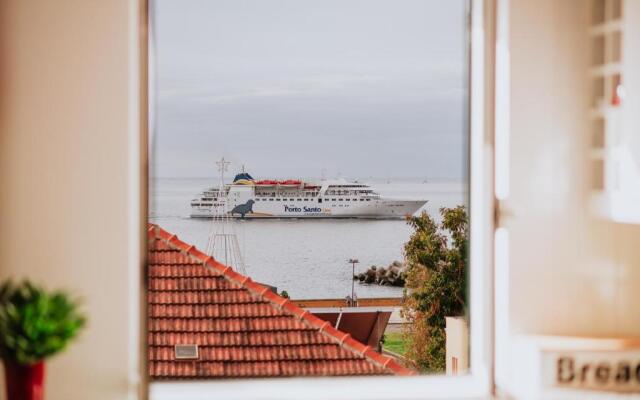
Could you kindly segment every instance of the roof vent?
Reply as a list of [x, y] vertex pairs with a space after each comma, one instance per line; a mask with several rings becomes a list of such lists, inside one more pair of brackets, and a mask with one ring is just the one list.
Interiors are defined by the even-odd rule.
[[198, 345], [194, 344], [179, 344], [175, 346], [175, 360], [190, 360], [199, 358], [198, 351]]

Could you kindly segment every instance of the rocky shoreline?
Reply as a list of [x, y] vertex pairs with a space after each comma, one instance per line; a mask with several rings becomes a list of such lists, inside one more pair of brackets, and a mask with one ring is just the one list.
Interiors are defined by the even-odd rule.
[[406, 265], [399, 261], [395, 261], [387, 267], [379, 267], [374, 265], [368, 268], [365, 272], [354, 275], [353, 279], [358, 281], [361, 283], [372, 284], [376, 283], [382, 286], [393, 286], [404, 287], [405, 281]]

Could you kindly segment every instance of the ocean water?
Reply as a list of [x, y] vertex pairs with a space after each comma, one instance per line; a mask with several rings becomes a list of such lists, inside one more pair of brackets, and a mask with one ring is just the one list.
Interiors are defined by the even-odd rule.
[[[232, 222], [239, 241], [246, 268], [246, 272], [253, 280], [278, 287], [278, 291], [285, 290], [295, 299], [330, 298], [343, 298], [351, 293], [352, 266], [346, 262], [350, 258], [357, 258], [356, 273], [366, 270], [371, 265], [386, 266], [395, 260], [403, 260], [403, 246], [413, 232], [404, 220], [363, 220], [353, 219], [335, 220], [271, 219], [267, 220], [236, 220]], [[190, 218], [190, 201], [204, 189], [215, 185], [214, 179], [159, 179], [150, 180], [150, 221], [175, 234], [182, 240], [204, 250], [207, 244], [212, 220]], [[412, 199], [427, 199], [428, 203], [423, 208], [439, 221], [439, 207], [452, 207], [466, 203], [466, 186], [458, 183], [392, 182], [371, 183], [382, 195]], [[402, 288], [356, 283], [356, 293], [359, 298], [402, 296]]]

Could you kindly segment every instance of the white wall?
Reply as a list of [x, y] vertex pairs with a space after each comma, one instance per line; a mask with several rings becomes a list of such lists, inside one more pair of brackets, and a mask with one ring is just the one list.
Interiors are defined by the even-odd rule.
[[590, 135], [587, 114], [588, 106], [587, 77], [588, 55], [587, 25], [589, 20], [589, 2], [582, 0], [510, 0], [511, 92], [511, 195], [505, 206], [515, 214], [506, 224], [510, 231], [510, 325], [513, 333], [603, 336], [640, 335], [640, 226], [613, 223], [597, 219], [588, 206], [590, 170], [587, 157]]
[[[588, 121], [589, 93], [587, 69], [589, 61], [588, 23], [590, 2], [583, 0], [508, 0], [511, 80], [510, 97], [510, 196], [502, 206], [508, 216], [502, 220], [509, 233], [507, 334], [514, 340], [497, 342], [497, 377], [499, 390], [521, 395], [527, 391], [513, 382], [521, 378], [524, 383], [541, 372], [532, 368], [514, 346], [527, 335], [548, 335], [602, 337], [640, 336], [640, 226], [619, 224], [598, 219], [589, 204], [591, 172], [588, 156], [591, 134]], [[499, 327], [503, 316], [497, 314]]]
[[[466, 375], [469, 371], [469, 331], [466, 318], [462, 317], [446, 317], [446, 323], [445, 331], [446, 339], [446, 375]], [[454, 372], [453, 358], [457, 360], [456, 370]]]
[[65, 288], [84, 298], [89, 318], [88, 330], [66, 352], [52, 359], [48, 365], [46, 394], [48, 399], [124, 399], [135, 388], [131, 378], [138, 362], [136, 318], [128, 313], [136, 303], [135, 288], [129, 287], [136, 270], [134, 252], [137, 242], [131, 240], [130, 207], [136, 196], [128, 172], [131, 168], [130, 141], [138, 132], [138, 105], [130, 95], [138, 91], [137, 74], [138, 1], [121, 0], [98, 1], [76, 0], [37, 1], [33, 0], [1, 1], [0, 4], [0, 243], [0, 277], [29, 278], [53, 288]]

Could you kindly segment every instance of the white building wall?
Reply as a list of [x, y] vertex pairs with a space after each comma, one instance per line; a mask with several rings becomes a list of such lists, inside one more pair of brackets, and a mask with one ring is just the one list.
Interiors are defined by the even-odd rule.
[[[509, 34], [511, 57], [511, 126], [510, 197], [502, 206], [512, 216], [502, 219], [509, 232], [509, 325], [510, 335], [541, 334], [587, 336], [639, 336], [640, 330], [640, 226], [615, 223], [596, 218], [589, 207], [589, 183], [591, 178], [588, 157], [591, 134], [588, 118], [588, 84], [587, 73], [589, 54], [587, 30], [590, 2], [583, 0], [510, 0]], [[517, 366], [509, 365], [501, 371], [511, 374]]]
[[[64, 288], [81, 297], [89, 317], [88, 326], [77, 341], [47, 364], [46, 399], [123, 400], [135, 392], [140, 351], [137, 324], [139, 310], [135, 292], [139, 266], [132, 257], [138, 244], [130, 232], [135, 185], [128, 172], [138, 167], [129, 163], [138, 135], [137, 73], [138, 47], [138, 2], [125, 0], [92, 1], [80, 0], [39, 1], [35, 0], [0, 1], [0, 278], [28, 278], [51, 288]], [[4, 387], [0, 387], [0, 399], [5, 399]]]
[[506, 221], [511, 240], [510, 254], [511, 326], [515, 333], [539, 333], [575, 335], [640, 335], [640, 310], [637, 306], [640, 297], [640, 225], [614, 223], [596, 218], [589, 206], [589, 183], [591, 178], [588, 157], [591, 134], [588, 118], [588, 91], [586, 75], [588, 60], [587, 22], [589, 2], [582, 0], [544, 0], [533, 2], [526, 0], [511, 0], [510, 38], [511, 42], [511, 195], [505, 206], [515, 215]]
[[446, 335], [446, 375], [463, 375], [468, 373], [469, 365], [469, 334], [468, 325], [464, 317], [446, 317], [446, 325], [445, 329]]

